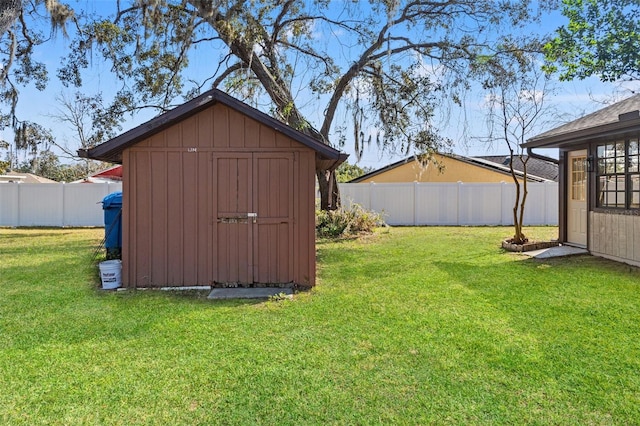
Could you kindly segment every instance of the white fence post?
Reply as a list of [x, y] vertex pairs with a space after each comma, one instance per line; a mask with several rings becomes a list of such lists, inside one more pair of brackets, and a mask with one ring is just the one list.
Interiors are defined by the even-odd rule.
[[500, 210], [501, 223], [499, 223], [503, 226], [509, 225], [510, 223], [509, 215], [505, 213], [506, 206], [505, 205], [505, 199], [508, 195], [507, 191], [508, 189], [506, 186], [506, 182], [502, 181], [500, 182], [501, 198], [500, 196], [501, 201]]
[[369, 185], [368, 190], [369, 188], [369, 209], [372, 210], [374, 209], [375, 201], [375, 183], [373, 182], [372, 181]]
[[550, 225], [558, 225], [559, 218], [558, 217], [559, 213], [558, 209], [559, 195], [559, 188], [557, 183], [553, 182], [547, 182], [545, 188], [545, 197], [546, 205], [545, 214], [546, 223]]
[[19, 188], [17, 183], [8, 183], [4, 184], [0, 184], [0, 225], [13, 227], [18, 226], [19, 209]]
[[15, 226], [20, 226], [20, 207], [21, 203], [20, 196], [20, 186], [19, 184], [15, 184], [16, 192], [16, 209]]
[[460, 188], [462, 184], [459, 180], [456, 184], [456, 190], [455, 197], [456, 201], [455, 208], [456, 225], [459, 226], [460, 224], [460, 204], [459, 200], [460, 196]]
[[549, 191], [549, 187], [548, 182], [544, 182], [544, 189], [543, 193], [544, 193], [543, 199], [544, 207], [544, 221], [545, 223], [549, 223], [549, 218], [547, 205], [549, 196], [548, 195]]
[[418, 202], [418, 182], [414, 180], [413, 183], [413, 226], [416, 226], [418, 223], [418, 207], [419, 209]]
[[65, 204], [66, 194], [66, 183], [63, 182], [61, 185], [62, 187], [62, 192], [61, 196], [62, 198], [61, 225], [59, 226], [66, 226], [65, 221], [66, 217], [65, 216], [65, 208], [66, 202]]

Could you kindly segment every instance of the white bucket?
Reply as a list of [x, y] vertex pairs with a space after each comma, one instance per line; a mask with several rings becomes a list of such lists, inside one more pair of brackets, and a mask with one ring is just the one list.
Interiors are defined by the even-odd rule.
[[102, 284], [102, 289], [115, 289], [121, 286], [121, 268], [122, 270], [121, 260], [111, 260], [100, 262], [99, 267]]

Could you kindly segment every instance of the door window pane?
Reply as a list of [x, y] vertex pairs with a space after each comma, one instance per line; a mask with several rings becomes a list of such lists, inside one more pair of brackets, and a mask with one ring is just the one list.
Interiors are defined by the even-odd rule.
[[582, 201], [586, 200], [586, 157], [577, 157], [572, 159], [571, 170], [571, 199], [577, 201]]

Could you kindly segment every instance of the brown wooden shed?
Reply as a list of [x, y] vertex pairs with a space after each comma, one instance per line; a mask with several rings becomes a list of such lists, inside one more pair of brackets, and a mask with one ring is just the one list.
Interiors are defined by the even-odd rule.
[[315, 285], [315, 171], [337, 167], [348, 156], [215, 89], [92, 149], [79, 151], [79, 156], [123, 164], [122, 259], [123, 270], [122, 279], [124, 287], [223, 286], [232, 285], [249, 286], [285, 284], [307, 287]]

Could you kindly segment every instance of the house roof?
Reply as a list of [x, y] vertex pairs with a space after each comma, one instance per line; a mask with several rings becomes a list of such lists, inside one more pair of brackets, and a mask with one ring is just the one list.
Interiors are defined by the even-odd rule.
[[9, 171], [5, 174], [0, 176], [0, 182], [8, 182], [31, 183], [58, 183], [56, 181], [30, 173], [25, 173]]
[[[533, 157], [525, 155], [521, 156], [527, 162], [527, 175], [534, 176], [557, 182], [558, 180], [558, 164]], [[509, 155], [502, 155], [500, 156], [479, 156], [473, 158], [486, 160], [496, 164], [500, 164], [508, 168], [511, 160]], [[514, 169], [520, 172], [523, 172], [524, 166], [519, 156], [514, 156]]]
[[127, 148], [219, 102], [279, 132], [316, 151], [316, 169], [329, 169], [334, 168], [347, 159], [348, 154], [343, 153], [293, 128], [231, 96], [217, 89], [212, 89], [193, 99], [128, 131], [91, 149], [80, 149], [77, 154], [81, 157], [122, 164], [122, 152]]
[[602, 137], [622, 135], [630, 131], [640, 130], [640, 93], [622, 101], [609, 106], [538, 135], [525, 142], [522, 146], [528, 148], [542, 147], [553, 148], [584, 142], [597, 136]]
[[123, 173], [122, 169], [122, 165], [117, 165], [101, 171], [93, 174], [89, 177], [100, 178], [106, 178], [116, 180], [122, 180]]
[[[437, 153], [440, 155], [454, 159], [468, 164], [487, 169], [510, 176], [509, 161], [509, 156], [468, 157], [450, 153]], [[551, 181], [557, 181], [557, 165], [549, 162], [548, 170], [545, 171], [544, 176], [537, 175], [530, 169], [530, 165], [534, 162], [542, 161], [531, 157], [527, 163], [527, 175], [529, 180], [538, 182]], [[411, 162], [415, 161], [415, 156], [411, 156], [351, 180], [350, 183], [358, 183], [376, 176], [383, 173]], [[518, 161], [514, 163], [514, 168], [516, 175], [521, 177], [523, 174], [522, 162]], [[538, 167], [533, 168], [543, 170], [542, 164]], [[555, 174], [550, 170], [555, 165]]]
[[90, 175], [84, 178], [71, 182], [72, 183], [102, 183], [121, 182], [123, 173], [122, 165], [116, 165], [103, 170]]

